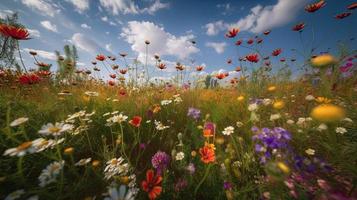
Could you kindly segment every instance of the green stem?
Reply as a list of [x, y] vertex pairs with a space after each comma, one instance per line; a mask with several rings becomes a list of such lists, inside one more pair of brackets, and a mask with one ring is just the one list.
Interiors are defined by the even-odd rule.
[[194, 193], [195, 198], [200, 187], [203, 183], [207, 177], [209, 173], [210, 169], [212, 165], [213, 164], [209, 164], [207, 168], [206, 169], [205, 173], [203, 177], [196, 187]]

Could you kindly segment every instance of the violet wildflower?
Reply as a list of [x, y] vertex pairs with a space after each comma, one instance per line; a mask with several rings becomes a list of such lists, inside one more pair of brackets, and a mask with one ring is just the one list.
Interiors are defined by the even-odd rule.
[[161, 172], [165, 169], [166, 169], [169, 164], [170, 160], [170, 156], [166, 153], [161, 151], [157, 151], [153, 156], [151, 161], [153, 166], [157, 171], [157, 173], [161, 174]]
[[193, 163], [189, 163], [187, 167], [186, 166], [186, 170], [190, 173], [188, 174], [193, 175], [195, 172], [195, 165]]
[[201, 112], [200, 110], [192, 107], [191, 106], [188, 110], [187, 116], [191, 117], [196, 120], [198, 120], [200, 118]]
[[232, 183], [231, 183], [227, 181], [225, 181], [223, 185], [225, 190], [231, 190], [233, 187]]

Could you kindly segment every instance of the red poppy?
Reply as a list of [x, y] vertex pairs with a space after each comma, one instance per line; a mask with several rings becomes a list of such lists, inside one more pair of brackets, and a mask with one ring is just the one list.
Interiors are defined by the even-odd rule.
[[248, 45], [253, 44], [254, 40], [253, 39], [249, 39], [247, 42], [247, 44], [250, 44]]
[[294, 31], [302, 31], [304, 29], [305, 25], [304, 23], [298, 23], [300, 24], [296, 24], [292, 29]]
[[227, 77], [229, 76], [229, 72], [227, 72], [224, 74], [226, 78]]
[[119, 68], [119, 66], [117, 65], [112, 65], [112, 69], [115, 70]]
[[239, 66], [237, 67], [236, 67], [235, 71], [238, 72], [242, 71], [241, 70], [241, 67]]
[[265, 35], [269, 35], [271, 31], [272, 30], [268, 30], [262, 33]]
[[98, 54], [96, 57], [97, 60], [99, 61], [103, 61], [107, 58], [102, 54]]
[[281, 48], [277, 48], [279, 49], [275, 49], [272, 53], [272, 56], [277, 56], [281, 54], [282, 50]]
[[27, 29], [13, 26], [5, 24], [0, 24], [0, 32], [3, 36], [8, 37], [10, 37], [17, 40], [27, 40], [32, 38], [29, 38], [29, 33]]
[[242, 44], [242, 40], [237, 40], [239, 41], [236, 41], [235, 45], [240, 46]]
[[231, 64], [232, 62], [231, 58], [230, 60], [229, 58], [227, 61], [227, 64]]
[[123, 69], [119, 70], [120, 73], [124, 75], [127, 73], [127, 69]]
[[111, 80], [109, 80], [108, 83], [110, 86], [114, 86], [115, 85], [115, 81]]
[[233, 28], [231, 29], [227, 32], [225, 36], [229, 38], [233, 38], [239, 33], [239, 29], [237, 28]]
[[196, 69], [196, 71], [201, 71], [205, 68], [202, 66], [197, 66]]
[[113, 79], [115, 79], [116, 78], [116, 74], [110, 74], [109, 76]]
[[118, 94], [121, 96], [125, 96], [126, 94], [126, 90], [122, 88], [122, 89], [119, 90]]
[[141, 184], [143, 190], [148, 193], [148, 196], [150, 200], [154, 200], [155, 199], [161, 194], [162, 190], [161, 184], [162, 180], [162, 177], [157, 175], [155, 177], [154, 171], [150, 169], [151, 170], [147, 170], [146, 175], [146, 180], [143, 180]]
[[227, 76], [223, 73], [220, 73], [215, 76], [215, 77], [220, 80], [225, 78]]
[[357, 2], [350, 4], [347, 8], [347, 9], [352, 10], [356, 9], [357, 7]]
[[327, 4], [326, 3], [324, 0], [321, 0], [315, 3], [309, 4], [305, 7], [305, 9], [306, 11], [312, 13], [318, 10]]
[[166, 65], [163, 63], [159, 63], [157, 67], [161, 70], [166, 69]]
[[259, 44], [263, 42], [263, 39], [262, 38], [258, 38], [257, 40], [257, 44]]
[[20, 76], [19, 79], [20, 84], [25, 85], [29, 85], [39, 83], [41, 79], [40, 78], [38, 75], [34, 74], [24, 74]]
[[334, 17], [337, 19], [343, 19], [351, 15], [353, 13], [349, 12], [346, 12], [339, 14]]
[[250, 54], [245, 57], [248, 61], [255, 63], [257, 63], [259, 61], [259, 57], [258, 54]]
[[129, 122], [132, 126], [137, 127], [139, 127], [141, 123], [142, 119], [140, 116], [134, 116]]

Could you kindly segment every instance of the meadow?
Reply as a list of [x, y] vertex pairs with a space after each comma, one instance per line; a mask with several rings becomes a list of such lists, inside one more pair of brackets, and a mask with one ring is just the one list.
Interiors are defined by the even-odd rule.
[[[268, 58], [263, 58], [260, 51], [239, 58], [240, 67], [234, 69], [240, 73], [240, 77], [230, 78], [230, 73], [219, 73], [213, 76], [189, 79], [182, 74], [187, 70], [184, 65], [177, 63], [175, 77], [170, 81], [159, 80], [151, 83], [145, 78], [140, 82], [132, 63], [121, 69], [115, 67], [115, 56], [106, 56], [99, 54], [93, 60], [93, 68], [85, 70], [75, 69], [75, 63], [71, 58], [58, 56], [58, 61], [64, 72], [54, 72], [47, 69], [48, 65], [39, 61], [36, 52], [30, 52], [39, 68], [32, 71], [20, 64], [17, 69], [1, 67], [0, 79], [0, 199], [104, 199], [108, 200], [153, 199], [301, 199], [338, 200], [357, 199], [356, 185], [357, 181], [357, 80], [356, 63], [357, 55], [355, 49], [340, 48], [336, 53], [311, 54], [300, 67], [302, 72], [292, 76], [290, 68], [297, 67], [298, 63], [291, 59], [280, 58], [282, 68], [273, 70]], [[19, 33], [26, 32], [26, 28], [0, 24], [0, 32], [20, 44]], [[100, 69], [111, 73], [107, 80], [99, 80], [96, 75]], [[237, 28], [227, 33], [228, 39], [240, 36]], [[263, 52], [273, 58], [279, 56], [281, 49], [273, 52]], [[157, 55], [159, 71], [166, 70]], [[198, 66], [190, 70], [201, 72], [205, 67]], [[122, 53], [117, 57], [124, 59], [126, 55]], [[143, 41], [150, 47], [150, 41]]]

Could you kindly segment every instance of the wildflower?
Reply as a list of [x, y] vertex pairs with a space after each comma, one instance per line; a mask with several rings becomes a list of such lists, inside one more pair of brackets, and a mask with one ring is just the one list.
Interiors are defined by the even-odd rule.
[[129, 122], [132, 126], [137, 127], [139, 127], [141, 123], [142, 119], [140, 116], [134, 116]]
[[235, 44], [235, 45], [240, 46], [241, 45], [243, 41], [241, 40], [237, 40]]
[[72, 130], [74, 128], [73, 125], [69, 124], [66, 124], [62, 122], [60, 123], [57, 122], [53, 125], [52, 123], [48, 123], [48, 124], [42, 126], [41, 130], [40, 130], [37, 132], [43, 135], [46, 135], [59, 136], [63, 134], [65, 132]]
[[311, 59], [311, 65], [314, 67], [322, 68], [335, 64], [337, 61], [332, 55], [328, 54], [325, 54], [321, 55]]
[[269, 35], [271, 31], [272, 30], [267, 30], [262, 33], [265, 35]]
[[98, 160], [93, 160], [92, 162], [92, 166], [95, 167], [99, 166], [100, 165], [100, 161]]
[[108, 180], [112, 178], [113, 176], [127, 174], [129, 170], [129, 165], [126, 163], [125, 163], [123, 158], [121, 157], [119, 158], [114, 158], [106, 162], [106, 166], [104, 170], [105, 178], [106, 179]]
[[338, 106], [330, 104], [322, 104], [318, 106], [317, 106], [312, 110], [311, 115], [314, 119], [324, 122], [328, 122], [340, 120], [344, 118], [345, 117], [345, 113], [344, 109]]
[[21, 144], [17, 147], [8, 149], [5, 151], [3, 155], [5, 156], [7, 155], [12, 156], [16, 156], [21, 157], [27, 154], [30, 154], [36, 152], [36, 150], [33, 145], [32, 141], [28, 141]]
[[312, 95], [308, 95], [304, 98], [306, 99], [304, 100], [311, 101], [315, 100], [315, 97]]
[[289, 119], [288, 121], [287, 119], [287, 124], [290, 124], [291, 125], [295, 123], [293, 120]]
[[166, 129], [170, 127], [169, 126], [165, 126], [162, 122], [154, 120], [156, 121], [154, 121], [156, 128], [156, 129], [161, 131]]
[[323, 97], [318, 97], [314, 100], [319, 103], [323, 103], [327, 104], [331, 102], [331, 100], [327, 98]]
[[279, 100], [275, 102], [274, 101], [273, 107], [276, 109], [282, 109], [284, 107], [285, 103], [283, 101]]
[[229, 126], [225, 128], [223, 132], [222, 130], [222, 134], [224, 135], [228, 135], [228, 136], [234, 133], [234, 127], [233, 126]]
[[29, 37], [29, 33], [27, 29], [6, 24], [0, 24], [0, 33], [5, 37], [10, 37], [16, 40], [26, 40], [30, 39]]
[[281, 54], [282, 50], [281, 48], [277, 48], [279, 49], [275, 49], [272, 53], [272, 56], [277, 56]]
[[347, 130], [343, 127], [337, 127], [336, 129], [336, 133], [339, 133], [343, 135], [343, 134], [347, 132]]
[[29, 118], [23, 117], [21, 117], [11, 122], [10, 125], [12, 127], [18, 126], [28, 121]]
[[224, 137], [217, 136], [216, 138], [215, 136], [215, 143], [220, 144], [220, 145], [224, 144]]
[[48, 139], [40, 138], [39, 138], [32, 141], [32, 146], [36, 149], [36, 153], [42, 152], [43, 151], [49, 148], [53, 149], [54, 147], [63, 142], [64, 142], [64, 138], [54, 140], [52, 139], [46, 140]]
[[191, 117], [196, 120], [198, 120], [200, 118], [201, 112], [200, 110], [192, 107], [191, 106], [188, 110], [187, 116]]
[[212, 137], [215, 133], [216, 125], [214, 123], [210, 122], [205, 122], [203, 129], [203, 133], [204, 137]]
[[269, 92], [272, 92], [276, 90], [276, 86], [269, 86], [268, 89]]
[[162, 106], [171, 104], [172, 102], [172, 100], [164, 100], [160, 102], [162, 103], [161, 104]]
[[203, 147], [199, 149], [199, 152], [201, 156], [201, 161], [205, 163], [205, 164], [212, 163], [215, 161], [215, 154], [214, 147], [212, 147], [212, 145], [206, 143]]
[[236, 121], [236, 126], [239, 128], [243, 126], [244, 124], [243, 123], [238, 121], [237, 123]]
[[272, 102], [272, 100], [267, 98], [263, 99], [263, 104], [266, 106], [271, 104]]
[[124, 115], [121, 112], [119, 115], [115, 115], [111, 117], [106, 120], [107, 121], [107, 125], [109, 125], [109, 126], [115, 123], [118, 123], [119, 124], [127, 120], [128, 116]]
[[196, 71], [201, 71], [205, 68], [202, 66], [197, 66], [196, 69]]
[[195, 165], [193, 163], [189, 163], [187, 167], [186, 166], [186, 170], [190, 173], [188, 174], [192, 174], [191, 175], [195, 173]]
[[175, 157], [176, 161], [180, 161], [184, 159], [185, 156], [184, 152], [178, 152]]
[[258, 108], [259, 108], [257, 103], [251, 103], [253, 104], [249, 104], [248, 109], [248, 110], [252, 112], [258, 110]]
[[152, 157], [151, 161], [152, 165], [157, 171], [161, 173], [164, 169], [166, 169], [170, 162], [170, 156], [166, 153], [161, 151], [157, 151]]
[[315, 155], [315, 150], [310, 148], [309, 148], [305, 150], [305, 153], [309, 155]]
[[244, 96], [240, 95], [237, 99], [239, 101], [243, 101], [244, 100]]
[[86, 95], [90, 97], [95, 97], [99, 96], [99, 93], [98, 92], [86, 91], [85, 94]]
[[353, 120], [350, 118], [345, 118], [342, 120], [348, 122], [353, 123]]
[[258, 54], [250, 54], [245, 57], [249, 62], [257, 63], [259, 60], [259, 58]]
[[290, 170], [289, 168], [286, 164], [282, 162], [278, 162], [277, 165], [280, 170], [287, 174], [291, 171]]
[[317, 130], [321, 132], [325, 130], [327, 130], [327, 128], [328, 128], [326, 124], [323, 123], [321, 124], [317, 127]]
[[96, 60], [100, 61], [104, 61], [106, 59], [105, 55], [101, 54], [99, 54], [96, 56]]
[[20, 198], [24, 193], [25, 195], [25, 191], [22, 189], [18, 190], [17, 190], [13, 192], [6, 196], [4, 200], [14, 200]]
[[69, 147], [65, 149], [64, 148], [64, 153], [68, 155], [73, 154], [74, 150], [74, 148], [73, 147]]
[[323, 0], [321, 0], [315, 3], [309, 4], [305, 7], [305, 9], [306, 11], [312, 13], [318, 10], [326, 5], [326, 2]]
[[109, 196], [105, 197], [104, 200], [134, 200], [136, 196], [137, 192], [137, 189], [135, 188], [128, 188], [124, 185], [120, 185], [120, 187], [118, 188], [114, 186], [112, 186], [108, 187], [108, 192], [107, 192]]
[[44, 187], [51, 183], [56, 181], [56, 178], [60, 172], [62, 170], [65, 163], [65, 161], [63, 160], [59, 161], [56, 161], [50, 164], [44, 169], [42, 171], [39, 177], [38, 178], [40, 182], [40, 187]]
[[351, 15], [353, 13], [349, 12], [346, 12], [338, 14], [334, 17], [337, 19], [343, 19]]
[[92, 158], [85, 158], [87, 159], [83, 159], [79, 160], [76, 164], [75, 162], [75, 166], [83, 166], [89, 163], [90, 161], [91, 163]]
[[19, 79], [20, 84], [25, 85], [30, 85], [39, 83], [41, 80], [39, 76], [35, 74], [24, 74], [20, 76]]
[[226, 37], [230, 38], [234, 38], [239, 32], [239, 29], [237, 28], [233, 28], [229, 30], [227, 34], [226, 32]]
[[270, 117], [270, 121], [274, 121], [281, 118], [281, 116], [278, 112], [277, 114], [272, 114]]
[[157, 175], [155, 175], [153, 170], [147, 170], [146, 175], [146, 180], [143, 180], [141, 184], [143, 190], [148, 193], [148, 196], [150, 200], [154, 200], [155, 199], [161, 194], [162, 190], [161, 184], [162, 180], [162, 177]]
[[347, 7], [347, 9], [352, 10], [356, 9], [357, 7], [357, 2], [355, 2], [351, 4]]
[[299, 31], [300, 32], [304, 29], [305, 25], [304, 23], [298, 23], [300, 24], [296, 24], [292, 29], [294, 31]]

